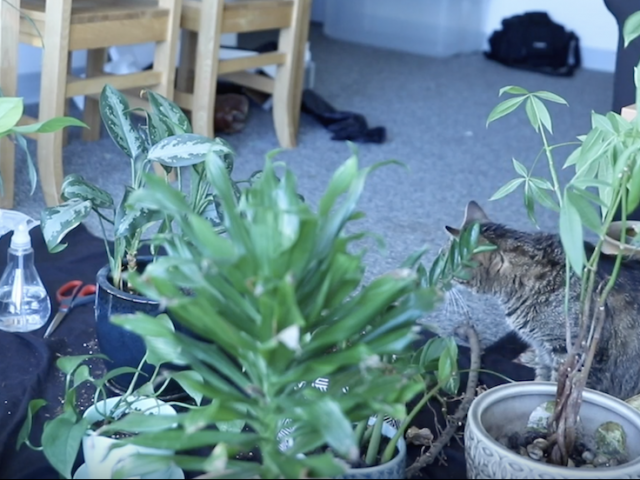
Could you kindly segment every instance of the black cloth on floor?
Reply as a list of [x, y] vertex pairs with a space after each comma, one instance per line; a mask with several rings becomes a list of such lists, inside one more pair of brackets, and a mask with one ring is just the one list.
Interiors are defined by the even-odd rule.
[[332, 140], [345, 141], [347, 140], [355, 142], [366, 143], [384, 143], [386, 138], [386, 131], [385, 127], [378, 126], [370, 129], [364, 115], [347, 111], [338, 111], [325, 100], [316, 93], [308, 89], [304, 89], [302, 97], [302, 111], [312, 116], [332, 134]]
[[[85, 305], [72, 310], [48, 340], [41, 339], [49, 323], [37, 331], [26, 333], [12, 333], [0, 331], [0, 351], [3, 356], [0, 373], [0, 478], [14, 479], [25, 478], [60, 478], [48, 464], [42, 453], [24, 446], [16, 452], [17, 435], [24, 421], [29, 401], [35, 398], [45, 398], [49, 403], [47, 414], [60, 407], [63, 388], [63, 379], [55, 366], [56, 355], [96, 353], [93, 305]], [[35, 257], [35, 265], [51, 300], [51, 320], [57, 311], [56, 290], [66, 282], [77, 279], [87, 283], [94, 283], [97, 271], [108, 262], [104, 241], [93, 236], [82, 226], [69, 233], [65, 241], [69, 247], [56, 254], [49, 254], [40, 229], [37, 225], [30, 230]], [[11, 233], [0, 237], [0, 268], [4, 270], [6, 263], [6, 252], [9, 246]], [[40, 411], [34, 424], [31, 437], [38, 446], [43, 423]]]
[[[42, 453], [24, 446], [16, 452], [17, 435], [23, 423], [29, 401], [34, 398], [46, 398], [50, 404], [44, 411], [49, 414], [60, 408], [63, 380], [54, 363], [57, 356], [97, 353], [94, 312], [91, 306], [83, 306], [72, 310], [48, 341], [41, 338], [46, 327], [34, 332], [19, 334], [0, 331], [0, 351], [4, 356], [0, 373], [0, 478], [13, 479], [40, 478], [59, 478]], [[93, 236], [81, 225], [67, 236], [68, 249], [56, 254], [48, 253], [39, 227], [33, 227], [31, 234], [37, 268], [52, 301], [52, 319], [57, 309], [55, 290], [70, 280], [78, 279], [93, 284], [97, 271], [107, 263], [104, 241]], [[507, 336], [501, 342], [486, 350], [482, 362], [483, 368], [506, 376], [514, 380], [529, 380], [534, 377], [531, 369], [510, 361], [518, 355], [524, 345], [514, 336]], [[425, 469], [423, 478], [465, 478], [464, 448], [455, 440], [445, 450], [447, 466], [435, 464]], [[431, 408], [425, 408], [416, 419], [416, 426], [429, 428], [435, 432], [435, 422], [442, 424], [442, 417], [435, 417]], [[480, 383], [490, 387], [503, 383], [503, 379], [491, 373], [480, 373]], [[31, 437], [37, 445], [45, 416], [39, 412], [35, 419]], [[469, 368], [470, 363], [469, 348], [459, 346], [459, 366], [461, 370]], [[11, 234], [0, 237], [0, 252], [7, 252]], [[411, 464], [419, 453], [419, 448], [409, 446], [407, 464]], [[6, 265], [6, 253], [0, 253], [0, 269]], [[467, 376], [465, 372], [461, 376], [461, 390], [466, 383]], [[425, 331], [422, 343], [434, 335]], [[93, 376], [100, 376], [100, 371], [92, 370]], [[82, 462], [80, 453], [76, 468]]]

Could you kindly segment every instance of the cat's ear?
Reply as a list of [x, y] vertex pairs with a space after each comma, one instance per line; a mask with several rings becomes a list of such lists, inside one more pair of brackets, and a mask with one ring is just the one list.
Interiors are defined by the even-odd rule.
[[459, 237], [461, 232], [460, 229], [455, 228], [450, 226], [445, 226], [445, 229], [452, 237], [457, 238]]
[[483, 223], [490, 222], [489, 218], [484, 211], [476, 201], [470, 201], [467, 206], [465, 210], [465, 216], [463, 224], [463, 227], [468, 225], [472, 223]]

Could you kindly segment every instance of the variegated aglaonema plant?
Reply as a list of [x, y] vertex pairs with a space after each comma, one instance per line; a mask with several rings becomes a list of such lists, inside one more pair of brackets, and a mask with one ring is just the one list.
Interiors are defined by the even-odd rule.
[[[194, 134], [188, 118], [177, 105], [166, 98], [152, 91], [146, 91], [150, 110], [136, 109], [143, 112], [146, 122], [134, 119], [126, 97], [111, 85], [106, 85], [100, 95], [100, 114], [107, 131], [114, 142], [130, 160], [131, 184], [125, 186], [125, 191], [119, 202], [115, 201], [111, 194], [77, 174], [69, 174], [62, 183], [61, 196], [63, 203], [44, 209], [41, 215], [41, 227], [49, 252], [58, 252], [68, 245], [62, 242], [65, 236], [94, 212], [98, 217], [106, 241], [107, 235], [104, 221], [113, 226], [114, 245], [111, 253], [109, 244], [105, 242], [114, 287], [124, 290], [124, 270], [137, 271], [137, 255], [143, 241], [143, 234], [151, 226], [156, 225], [160, 234], [171, 230], [171, 223], [156, 212], [143, 208], [126, 207], [130, 193], [145, 187], [144, 174], [151, 171], [156, 163], [163, 167], [159, 174], [185, 196], [190, 206], [197, 214], [209, 219], [218, 228], [222, 228], [219, 204], [204, 171], [204, 161], [209, 151], [224, 162], [227, 173], [231, 175], [234, 163], [234, 152], [224, 140]], [[182, 167], [189, 167], [188, 187], [182, 176]], [[239, 195], [239, 182], [232, 182], [235, 192]], [[171, 172], [176, 174], [177, 181], [171, 181]]]

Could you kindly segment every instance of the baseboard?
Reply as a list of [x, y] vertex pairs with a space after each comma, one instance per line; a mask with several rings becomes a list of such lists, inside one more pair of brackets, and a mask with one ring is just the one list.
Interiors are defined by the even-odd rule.
[[616, 58], [617, 52], [615, 51], [581, 46], [582, 66], [584, 69], [611, 73], [615, 72]]

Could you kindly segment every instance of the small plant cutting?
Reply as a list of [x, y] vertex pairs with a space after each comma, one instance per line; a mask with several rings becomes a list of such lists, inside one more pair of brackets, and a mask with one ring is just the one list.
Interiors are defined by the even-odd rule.
[[[457, 431], [460, 423], [465, 417], [470, 404], [474, 397], [478, 381], [477, 375], [480, 367], [479, 341], [471, 325], [466, 325], [462, 330], [471, 337], [473, 355], [463, 399], [455, 412], [448, 420], [448, 424], [437, 438], [429, 429], [420, 428], [413, 424], [415, 417], [432, 401], [438, 401], [443, 407], [446, 403], [444, 396], [459, 395], [460, 377], [458, 370], [458, 346], [454, 338], [437, 336], [430, 339], [420, 348], [400, 354], [388, 360], [395, 368], [407, 372], [423, 390], [411, 401], [412, 405], [404, 418], [393, 422], [393, 429], [384, 426], [384, 422], [390, 420], [380, 413], [355, 425], [356, 437], [363, 453], [362, 466], [383, 465], [392, 460], [399, 442], [407, 442], [422, 446], [423, 452], [400, 478], [410, 477], [435, 460]], [[422, 288], [434, 288], [442, 294], [452, 288], [453, 279], [465, 279], [469, 269], [475, 265], [474, 256], [493, 249], [492, 245], [479, 243], [479, 225], [475, 225], [450, 242], [449, 246], [438, 254], [428, 270], [421, 264], [416, 263], [420, 257], [414, 256], [409, 258], [402, 266], [416, 269]], [[390, 435], [385, 435], [383, 429], [387, 429]]]
[[[637, 266], [620, 252], [608, 255], [602, 252], [606, 237], [617, 212], [621, 215], [622, 231], [621, 243], [625, 243], [627, 215], [640, 205], [640, 119], [629, 122], [613, 111], [603, 115], [592, 112], [592, 129], [571, 144], [552, 145], [548, 137], [553, 134], [551, 117], [545, 102], [566, 105], [566, 101], [557, 95], [545, 91], [532, 92], [510, 85], [500, 90], [500, 95], [507, 93], [513, 96], [499, 103], [489, 115], [488, 124], [523, 106], [532, 126], [542, 139], [543, 147], [530, 168], [513, 158], [513, 165], [519, 176], [497, 191], [493, 199], [501, 198], [523, 186], [524, 202], [529, 216], [535, 223], [535, 204], [549, 208], [559, 214], [559, 239], [563, 254], [565, 291], [564, 302], [565, 335], [549, 354], [554, 358], [548, 377], [539, 367], [536, 372], [538, 379], [557, 381], [555, 400], [541, 405], [532, 412], [528, 425], [520, 440], [512, 438], [508, 443], [510, 448], [530, 458], [558, 466], [596, 467], [621, 465], [633, 460], [626, 441], [627, 433], [613, 414], [591, 431], [587, 431], [580, 419], [585, 391], [589, 389], [606, 393], [624, 400], [639, 393], [640, 387], [633, 372], [622, 366], [635, 347], [626, 341], [624, 326], [637, 317], [635, 303], [625, 303], [624, 298], [635, 295], [637, 288], [632, 286]], [[564, 186], [560, 184], [555, 151], [565, 145], [577, 145], [564, 163], [563, 168], [572, 168], [575, 174]], [[624, 35], [627, 44], [640, 34], [640, 16], [634, 13], [625, 24]], [[548, 164], [550, 180], [532, 175], [538, 160]], [[598, 237], [595, 246], [584, 242], [584, 228], [592, 231]], [[636, 68], [636, 86], [640, 85], [640, 72]], [[544, 359], [543, 352], [538, 352], [538, 359]]]
[[[39, 446], [34, 446], [29, 439], [34, 417], [42, 409], [47, 411], [47, 402], [42, 399], [30, 400], [26, 419], [18, 438], [17, 449], [26, 444], [32, 449], [41, 450], [52, 467], [64, 478], [71, 478], [81, 449], [84, 459], [83, 468], [87, 476], [82, 478], [112, 478], [123, 459], [140, 453], [164, 455], [173, 453], [170, 448], [152, 449], [123, 444], [121, 440], [138, 434], [173, 428], [178, 414], [171, 404], [161, 401], [158, 397], [167, 386], [168, 380], [161, 371], [162, 362], [152, 349], [145, 356], [140, 366], [149, 361], [154, 367], [152, 376], [147, 379], [139, 389], [134, 386], [139, 375], [143, 375], [140, 369], [126, 368], [111, 371], [99, 378], [92, 378], [89, 366], [91, 361], [104, 355], [84, 355], [60, 357], [55, 364], [65, 375], [63, 405], [53, 412], [50, 419], [45, 422]], [[134, 379], [122, 396], [109, 397], [105, 387], [108, 379], [124, 373], [134, 373]], [[165, 479], [168, 469], [150, 467], [147, 473], [154, 473]]]
[[[112, 140], [130, 160], [131, 183], [125, 186], [123, 197], [116, 202], [110, 193], [93, 184], [76, 174], [67, 175], [61, 189], [62, 204], [44, 209], [41, 215], [41, 228], [49, 251], [54, 252], [62, 250], [68, 245], [62, 242], [65, 236], [93, 213], [97, 215], [102, 226], [113, 285], [120, 290], [125, 290], [122, 273], [124, 269], [135, 271], [138, 267], [137, 256], [146, 230], [153, 225], [158, 225], [160, 233], [170, 231], [172, 225], [162, 221], [161, 216], [145, 209], [126, 208], [127, 200], [131, 193], [145, 187], [145, 173], [151, 171], [154, 165], [161, 165], [164, 170], [164, 181], [169, 182], [169, 173], [175, 171], [178, 179], [177, 190], [188, 199], [189, 204], [196, 213], [209, 219], [217, 226], [221, 226], [215, 195], [205, 177], [203, 164], [206, 153], [217, 155], [224, 163], [229, 175], [233, 168], [233, 152], [227, 143], [219, 138], [213, 139], [194, 134], [188, 119], [178, 106], [164, 97], [152, 91], [145, 91], [151, 110], [143, 112], [146, 122], [139, 125], [133, 118], [132, 111], [125, 96], [110, 85], [105, 85], [100, 97], [100, 111], [103, 122]], [[112, 253], [106, 241], [105, 222], [113, 227], [114, 244]], [[189, 167], [189, 183], [183, 180], [182, 167]], [[239, 187], [234, 182], [234, 188], [237, 194]]]
[[[0, 91], [0, 138], [7, 137], [16, 142], [25, 154], [27, 159], [28, 171], [31, 188], [31, 195], [35, 191], [38, 176], [36, 167], [28, 149], [25, 135], [34, 134], [43, 134], [55, 132], [70, 126], [88, 127], [84, 123], [77, 119], [72, 117], [55, 117], [43, 122], [39, 122], [27, 125], [17, 125], [23, 116], [24, 108], [23, 98], [19, 97], [4, 97]], [[0, 174], [0, 195], [4, 196], [4, 183]]]

